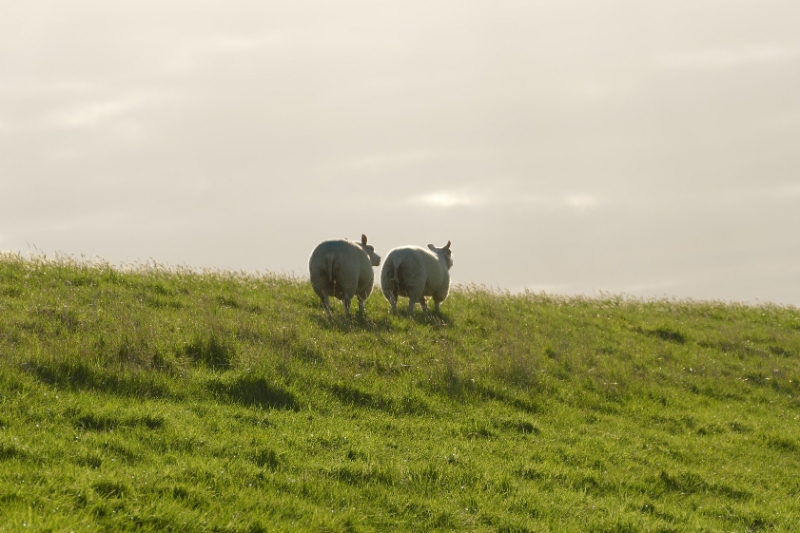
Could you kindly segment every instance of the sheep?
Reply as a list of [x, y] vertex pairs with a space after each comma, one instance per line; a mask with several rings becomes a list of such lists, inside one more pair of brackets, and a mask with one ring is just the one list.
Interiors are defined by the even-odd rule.
[[423, 311], [428, 312], [425, 296], [432, 296], [435, 303], [435, 311], [439, 313], [441, 304], [448, 296], [450, 281], [449, 270], [453, 264], [450, 248], [451, 244], [449, 240], [446, 246], [437, 249], [433, 244], [427, 244], [427, 249], [416, 246], [405, 246], [392, 249], [386, 257], [381, 274], [381, 287], [384, 295], [391, 305], [393, 314], [397, 312], [397, 296], [409, 296], [409, 315], [413, 314], [415, 303], [419, 302]]
[[367, 236], [362, 234], [361, 242], [357, 243], [346, 239], [324, 241], [314, 249], [309, 259], [309, 268], [312, 287], [321, 300], [328, 317], [332, 318], [328, 300], [329, 294], [343, 301], [346, 315], [350, 316], [350, 304], [353, 296], [357, 296], [360, 313], [365, 313], [364, 303], [372, 291], [374, 280], [373, 266], [379, 266], [381, 259], [374, 251], [374, 247], [367, 244]]

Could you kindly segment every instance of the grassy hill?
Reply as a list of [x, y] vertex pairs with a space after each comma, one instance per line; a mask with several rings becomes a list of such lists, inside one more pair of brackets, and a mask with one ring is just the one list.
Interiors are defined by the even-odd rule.
[[278, 276], [193, 271], [142, 265], [129, 271], [66, 259], [48, 261], [5, 255], [0, 260], [0, 531], [500, 531], [680, 532], [797, 531], [800, 515], [800, 311], [796, 308], [666, 300], [594, 299], [502, 294], [475, 287], [456, 288], [438, 316], [391, 316], [379, 291], [367, 303], [367, 318], [344, 319], [340, 305], [329, 322], [307, 282]]

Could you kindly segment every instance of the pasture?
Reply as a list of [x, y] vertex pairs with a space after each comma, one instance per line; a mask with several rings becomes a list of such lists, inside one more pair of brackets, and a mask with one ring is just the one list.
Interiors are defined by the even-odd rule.
[[453, 288], [439, 315], [393, 315], [378, 289], [367, 302], [367, 317], [345, 318], [337, 300], [330, 321], [306, 279], [141, 265], [126, 270], [65, 258], [47, 260], [5, 255], [0, 260], [0, 531], [208, 531], [246, 533], [285, 531], [685, 532], [794, 532], [800, 519], [800, 310], [788, 307], [688, 301], [512, 295], [473, 286]]

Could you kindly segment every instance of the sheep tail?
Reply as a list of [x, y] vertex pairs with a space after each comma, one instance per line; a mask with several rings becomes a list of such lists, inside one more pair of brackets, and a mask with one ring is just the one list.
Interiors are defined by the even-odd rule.
[[391, 293], [396, 295], [398, 293], [400, 284], [399, 274], [396, 262], [392, 261], [386, 265], [387, 276], [390, 284], [391, 289]]
[[327, 265], [327, 270], [328, 280], [331, 285], [331, 289], [334, 296], [337, 292], [337, 281], [334, 276], [334, 267], [336, 259], [334, 255], [330, 260]]
[[334, 266], [335, 258], [331, 258], [327, 263], [327, 271], [328, 281], [330, 282], [334, 281], [334, 277], [333, 270]]

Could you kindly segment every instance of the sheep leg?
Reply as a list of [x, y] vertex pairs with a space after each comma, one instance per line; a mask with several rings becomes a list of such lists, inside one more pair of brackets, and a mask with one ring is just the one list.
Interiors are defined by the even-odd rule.
[[328, 295], [324, 293], [321, 297], [323, 307], [329, 319], [333, 318], [332, 317], [331, 311], [330, 309]]
[[358, 304], [359, 308], [359, 312], [363, 315], [365, 315], [365, 302], [366, 298], [361, 295], [357, 295]]
[[419, 302], [421, 306], [423, 312], [427, 314], [428, 313], [428, 309], [426, 299], [424, 296], [420, 298]]
[[391, 290], [383, 290], [384, 295], [388, 302], [390, 303], [392, 314], [397, 314], [397, 291], [396, 286], [393, 286]]
[[345, 294], [343, 300], [344, 307], [346, 316], [349, 317], [350, 315], [350, 309], [352, 296]]
[[399, 297], [399, 291], [397, 285], [395, 285], [395, 286], [392, 293], [392, 309], [394, 314], [397, 314], [397, 305]]
[[435, 311], [438, 315], [441, 312], [440, 309], [441, 302], [439, 301], [435, 301]]
[[386, 295], [391, 307], [391, 310], [392, 314], [397, 314], [397, 300], [396, 298], [393, 294], [389, 293]]
[[[408, 307], [409, 316], [413, 316], [414, 310], [414, 306], [418, 301], [424, 306], [426, 304], [422, 303], [423, 298], [423, 290], [417, 290], [411, 289], [408, 291], [409, 303], [409, 309]], [[423, 306], [423, 311], [425, 309]]]

